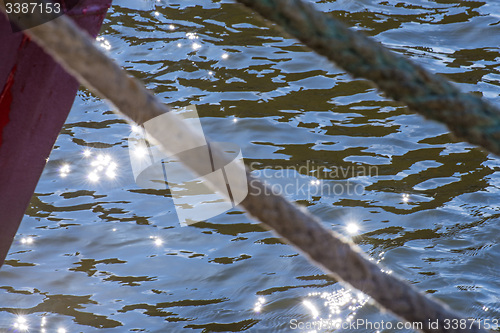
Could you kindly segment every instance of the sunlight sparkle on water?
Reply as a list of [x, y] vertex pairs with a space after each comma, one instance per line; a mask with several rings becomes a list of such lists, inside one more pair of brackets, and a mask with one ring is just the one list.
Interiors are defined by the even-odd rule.
[[114, 162], [110, 162], [108, 165], [108, 166], [105, 173], [108, 178], [113, 179], [116, 177], [116, 172], [117, 164]]
[[254, 312], [259, 313], [262, 311], [263, 306], [265, 302], [265, 298], [263, 297], [259, 297], [253, 308]]
[[197, 43], [193, 43], [192, 45], [192, 49], [195, 50], [197, 50], [201, 48], [201, 44]]
[[66, 333], [66, 329], [64, 328], [59, 328], [57, 331], [57, 333]]
[[304, 301], [304, 305], [310, 309], [311, 304], [316, 310], [317, 309], [311, 301], [319, 296], [319, 304], [322, 304], [328, 308], [328, 320], [334, 322], [339, 322], [355, 320], [355, 317], [360, 308], [361, 308], [367, 303], [369, 299], [366, 295], [344, 288], [339, 288], [341, 289], [331, 292], [312, 292], [307, 295], [311, 303], [309, 306]]
[[402, 200], [404, 203], [408, 203], [410, 199], [410, 198], [409, 194], [406, 194], [406, 193], [402, 195]]
[[71, 169], [70, 165], [69, 164], [65, 164], [63, 165], [62, 165], [59, 171], [62, 178], [64, 178], [70, 173]]
[[22, 316], [18, 316], [16, 321], [13, 325], [14, 328], [19, 330], [20, 331], [28, 331], [29, 327], [26, 318]]
[[117, 176], [117, 169], [118, 165], [109, 154], [100, 154], [93, 160], [92, 160], [90, 164], [92, 168], [88, 173], [87, 178], [90, 182], [95, 183], [102, 179], [104, 177], [111, 180], [115, 179]]
[[348, 233], [352, 235], [354, 235], [358, 233], [360, 229], [358, 225], [356, 223], [352, 222], [351, 222], [347, 224], [345, 228]]
[[99, 46], [109, 51], [111, 49], [111, 45], [108, 40], [101, 36], [100, 36], [96, 38], [96, 41], [99, 42]]
[[116, 172], [114, 170], [110, 170], [108, 169], [105, 174], [106, 174], [106, 176], [110, 179], [114, 179], [116, 176]]
[[21, 239], [21, 243], [24, 244], [29, 245], [33, 244], [34, 240], [32, 237], [24, 237]]
[[89, 149], [84, 149], [84, 152], [83, 150], [82, 155], [86, 158], [90, 157], [92, 154], [91, 150]]
[[315, 319], [319, 316], [319, 312], [315, 305], [310, 301], [308, 300], [304, 300], [303, 303], [304, 306], [308, 308], [311, 312], [312, 317]]
[[223, 53], [221, 57], [223, 58], [221, 59], [226, 59], [230, 56], [226, 53], [225, 53], [224, 54]]
[[163, 244], [163, 240], [160, 237], [156, 236], [151, 236], [148, 238], [152, 239], [156, 247], [157, 246], [161, 246]]
[[90, 172], [92, 173], [89, 173], [87, 179], [88, 177], [88, 180], [94, 183], [99, 181], [100, 177], [94, 172]]

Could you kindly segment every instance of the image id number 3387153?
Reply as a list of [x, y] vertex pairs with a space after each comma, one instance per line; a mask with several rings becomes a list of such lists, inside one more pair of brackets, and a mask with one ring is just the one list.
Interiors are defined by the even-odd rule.
[[478, 326], [482, 329], [491, 330], [498, 330], [499, 326], [499, 319], [474, 319], [468, 318], [470, 319], [444, 319], [442, 323], [444, 329], [448, 330], [449, 329], [455, 330], [458, 329], [471, 329], [474, 324]]
[[42, 2], [7, 2], [6, 0], [5, 4], [6, 14], [28, 14], [37, 13], [48, 14], [52, 13], [59, 14], [61, 11], [61, 7], [60, 3]]

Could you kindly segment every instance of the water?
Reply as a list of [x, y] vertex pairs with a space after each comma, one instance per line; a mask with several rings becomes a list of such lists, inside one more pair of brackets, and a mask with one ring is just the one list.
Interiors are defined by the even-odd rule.
[[[241, 147], [246, 163], [274, 184], [306, 184], [306, 190], [285, 193], [322, 219], [327, 227], [350, 236], [371, 256], [399, 276], [474, 319], [500, 319], [499, 244], [499, 159], [467, 144], [454, 140], [443, 126], [425, 120], [386, 98], [365, 81], [352, 78], [231, 1], [170, 1], [116, 0], [106, 19], [98, 44], [165, 102], [177, 107], [196, 104], [205, 132], [216, 141], [234, 142]], [[109, 107], [82, 87], [52, 153], [0, 276], [0, 330], [13, 333], [29, 326], [29, 332], [290, 332], [292, 323], [324, 319], [397, 321], [357, 292], [344, 288], [238, 209], [185, 228], [179, 225], [169, 191], [142, 189], [135, 185], [128, 159], [127, 138], [132, 128], [112, 113]], [[458, 82], [463, 90], [478, 93], [498, 105], [500, 89], [500, 4], [495, 1], [342, 1], [319, 1], [319, 7], [430, 69]], [[116, 164], [111, 177], [101, 170], [88, 178], [101, 159]], [[317, 188], [338, 190], [334, 193], [318, 192]], [[372, 169], [361, 176], [356, 173], [364, 167]], [[283, 167], [297, 170], [283, 176]], [[359, 192], [345, 190], [348, 184]]]

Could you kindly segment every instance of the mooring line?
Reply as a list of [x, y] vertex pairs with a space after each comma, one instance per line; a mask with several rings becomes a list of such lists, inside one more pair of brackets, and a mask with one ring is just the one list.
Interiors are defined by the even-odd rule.
[[279, 28], [298, 39], [317, 53], [325, 56], [354, 77], [368, 79], [375, 83], [388, 97], [405, 104], [412, 110], [428, 118], [444, 123], [457, 138], [482, 147], [488, 151], [500, 156], [500, 109], [477, 96], [461, 92], [457, 87], [442, 76], [433, 74], [404, 57], [393, 52], [376, 41], [357, 31], [351, 29], [328, 14], [319, 11], [309, 2], [301, 0], [236, 0], [252, 9], [265, 18], [276, 23]]

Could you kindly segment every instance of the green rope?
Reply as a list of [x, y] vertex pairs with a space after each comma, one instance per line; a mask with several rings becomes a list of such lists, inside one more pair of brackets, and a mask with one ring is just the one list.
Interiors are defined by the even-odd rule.
[[326, 14], [315, 9], [313, 5], [299, 0], [237, 0], [275, 23], [285, 31], [301, 41], [319, 54], [323, 55], [357, 78], [364, 78], [373, 81], [388, 97], [405, 104], [412, 110], [428, 118], [444, 123], [455, 136], [470, 143], [478, 145], [495, 154], [500, 156], [500, 110], [479, 97], [461, 92], [457, 87], [441, 76], [432, 74], [420, 66], [389, 50], [379, 43], [358, 32], [351, 30], [342, 23]]

